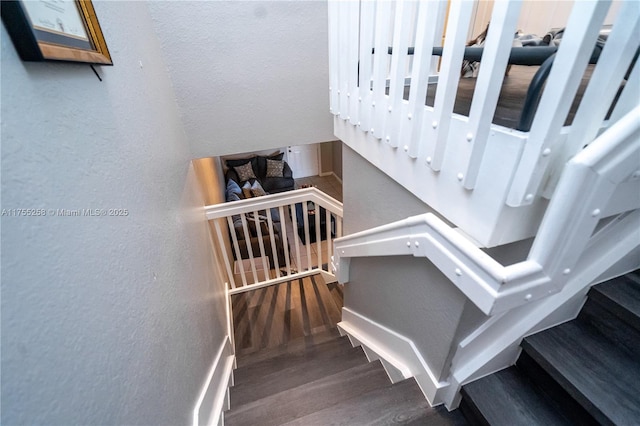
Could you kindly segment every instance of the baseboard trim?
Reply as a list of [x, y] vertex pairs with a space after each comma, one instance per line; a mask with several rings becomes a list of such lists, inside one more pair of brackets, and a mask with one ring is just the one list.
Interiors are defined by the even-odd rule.
[[338, 180], [340, 184], [343, 184], [343, 182], [341, 178], [334, 172], [332, 172], [333, 176]]
[[350, 337], [352, 344], [363, 346], [368, 353], [368, 359], [380, 359], [383, 364], [388, 363], [391, 368], [387, 371], [393, 381], [398, 381], [391, 377], [400, 375], [404, 378], [414, 377], [431, 407], [443, 403], [441, 396], [442, 390], [448, 387], [448, 382], [438, 381], [411, 340], [382, 325], [347, 308], [342, 308], [342, 320], [338, 325], [339, 330]]
[[228, 388], [232, 385], [233, 379], [232, 375], [235, 358], [229, 337], [226, 335], [215, 357], [200, 394], [193, 411], [193, 426], [206, 425], [223, 425], [223, 412], [229, 408], [228, 392]]

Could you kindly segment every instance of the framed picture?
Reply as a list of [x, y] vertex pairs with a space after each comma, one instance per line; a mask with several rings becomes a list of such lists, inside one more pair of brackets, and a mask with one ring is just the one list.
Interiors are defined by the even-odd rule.
[[112, 61], [92, 4], [90, 0], [31, 0], [25, 1], [3, 0], [0, 10], [1, 17], [17, 51], [23, 61], [44, 61], [49, 60], [78, 62], [94, 64], [112, 65]]

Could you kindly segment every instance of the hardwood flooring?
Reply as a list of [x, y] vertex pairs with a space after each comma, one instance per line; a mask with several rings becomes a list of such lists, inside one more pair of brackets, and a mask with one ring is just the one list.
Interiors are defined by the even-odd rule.
[[239, 294], [232, 296], [236, 353], [238, 357], [264, 349], [279, 346], [298, 338], [333, 329], [341, 319], [342, 297], [341, 287], [337, 284], [327, 285], [319, 274]]
[[461, 410], [470, 418], [481, 424], [512, 425], [542, 424], [546, 425], [567, 424], [594, 425], [600, 424], [635, 425], [640, 418], [640, 305], [640, 269], [591, 288], [586, 302], [577, 318], [524, 338], [521, 344], [522, 351], [516, 365], [463, 386]]
[[[492, 122], [513, 129], [517, 127], [531, 80], [539, 68], [538, 66], [513, 66], [503, 82], [498, 102]], [[468, 117], [477, 78], [462, 78], [459, 83], [454, 106], [454, 113]], [[589, 65], [583, 75], [575, 77], [581, 79], [580, 86], [565, 121], [565, 125], [570, 125], [576, 112], [594, 68], [594, 65]], [[430, 106], [434, 105], [437, 83], [429, 86], [427, 93], [426, 104]], [[408, 99], [410, 89], [408, 86], [405, 90], [404, 98]]]
[[361, 348], [352, 346], [346, 337], [340, 337], [335, 324], [340, 320], [343, 297], [341, 286], [335, 283], [326, 284], [320, 275], [316, 275], [232, 296], [234, 314], [237, 367], [234, 373], [234, 385], [230, 390], [231, 409], [224, 415], [224, 424], [245, 426], [294, 425], [316, 426], [333, 425], [467, 425], [459, 411], [450, 413], [442, 406], [431, 408], [413, 378], [392, 384], [380, 361], [368, 362]]

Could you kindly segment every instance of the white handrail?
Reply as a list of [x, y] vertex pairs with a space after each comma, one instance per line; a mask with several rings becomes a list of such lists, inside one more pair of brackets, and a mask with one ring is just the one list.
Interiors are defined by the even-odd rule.
[[[413, 217], [343, 237], [335, 241], [334, 267], [338, 280], [343, 283], [349, 281], [349, 259], [355, 257], [399, 255], [425, 256], [486, 314], [493, 315], [531, 302], [561, 290], [591, 239], [603, 212], [618, 214], [640, 209], [640, 195], [637, 186], [627, 184], [640, 181], [638, 161], [640, 154], [640, 107], [637, 107], [576, 156], [566, 167], [555, 197], [551, 202], [527, 260], [508, 266], [501, 265], [444, 222], [431, 213]], [[618, 207], [609, 205], [611, 200], [617, 203], [624, 200]], [[616, 196], [620, 190], [623, 196]]]
[[[352, 257], [410, 255], [417, 257], [426, 257], [486, 314], [495, 314], [523, 303], [535, 300], [544, 296], [555, 289], [542, 273], [542, 268], [534, 262], [528, 261], [505, 267], [477, 247], [462, 235], [432, 213], [427, 213], [343, 237], [335, 240], [333, 267], [339, 282], [344, 283], [349, 282], [349, 262]], [[535, 280], [536, 286], [532, 289], [531, 280]]]
[[[331, 243], [332, 235], [340, 236], [342, 231], [342, 203], [315, 188], [307, 188], [243, 200], [212, 205], [205, 207], [205, 216], [214, 223], [213, 236], [222, 253], [223, 267], [227, 274], [231, 294], [242, 292], [287, 281], [296, 278], [319, 273], [328, 278], [333, 278], [329, 268], [324, 266], [322, 259], [331, 259], [333, 247]], [[290, 211], [293, 224], [293, 233], [296, 268], [292, 268], [290, 247], [288, 241], [286, 221]], [[305, 236], [306, 264], [301, 263], [301, 244], [298, 238], [300, 232]], [[280, 218], [280, 234], [275, 233], [276, 222], [271, 210], [276, 209]], [[314, 215], [309, 216], [308, 202], [319, 207]], [[321, 239], [327, 237], [326, 257], [322, 250]], [[297, 224], [298, 208], [302, 215], [302, 221]], [[311, 244], [316, 245], [316, 254], [312, 257]], [[324, 225], [320, 216], [322, 211], [321, 207], [325, 210]], [[235, 258], [236, 264], [231, 266]], [[223, 226], [229, 229], [223, 231]]]

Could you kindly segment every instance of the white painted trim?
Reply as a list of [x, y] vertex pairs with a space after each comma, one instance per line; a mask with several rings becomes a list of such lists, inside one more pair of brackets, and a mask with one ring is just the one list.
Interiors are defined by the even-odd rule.
[[460, 342], [453, 358], [450, 375], [448, 379], [451, 384], [443, 393], [442, 398], [449, 409], [455, 409], [459, 401], [459, 391], [461, 386], [513, 364], [517, 358], [520, 343], [523, 337], [572, 319], [576, 317], [590, 287], [601, 273], [617, 263], [620, 259], [640, 246], [637, 236], [634, 232], [640, 225], [640, 212], [636, 211], [617, 221], [617, 225], [612, 227], [608, 236], [596, 235], [585, 251], [576, 268], [576, 272], [559, 293], [528, 305], [521, 306], [497, 317], [493, 317]]
[[343, 216], [343, 204], [339, 201], [335, 199], [314, 187], [305, 188], [267, 195], [255, 198], [251, 198], [238, 201], [221, 203], [207, 206], [204, 207], [206, 216], [208, 220], [220, 218], [277, 207], [284, 206], [311, 201], [320, 205], [320, 206], [341, 217]]
[[349, 282], [349, 258], [373, 256], [410, 255], [416, 257], [426, 257], [439, 269], [477, 306], [486, 314], [492, 315], [541, 298], [558, 291], [544, 274], [542, 267], [535, 262], [529, 260], [505, 267], [491, 257], [432, 213], [427, 213], [339, 238], [334, 241], [334, 256], [332, 267], [336, 268], [336, 275], [340, 283]]
[[343, 184], [343, 182], [341, 178], [334, 172], [332, 172], [333, 176], [338, 180], [341, 185]]
[[206, 425], [223, 425], [223, 411], [228, 410], [228, 389], [233, 380], [232, 375], [235, 358], [229, 336], [225, 336], [215, 357], [202, 389], [193, 410], [193, 426]]
[[344, 307], [342, 311], [342, 321], [338, 324], [338, 328], [352, 339], [367, 347], [366, 352], [369, 359], [380, 359], [384, 364], [388, 363], [393, 368], [400, 372], [404, 378], [414, 377], [428, 402], [432, 406], [441, 404], [440, 390], [448, 387], [448, 382], [438, 381], [423, 358], [419, 351], [411, 340], [364, 316]]

